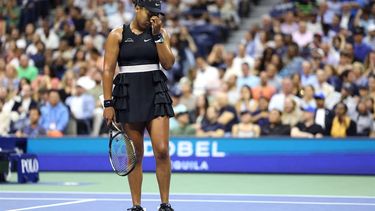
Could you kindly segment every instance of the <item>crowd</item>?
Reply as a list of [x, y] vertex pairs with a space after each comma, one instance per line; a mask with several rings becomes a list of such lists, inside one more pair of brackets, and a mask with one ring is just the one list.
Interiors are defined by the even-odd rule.
[[[298, 1], [284, 0], [276, 4], [269, 13], [262, 16], [259, 24], [248, 26], [248, 31], [234, 52], [226, 50], [224, 45], [231, 32], [241, 25], [241, 18], [249, 15], [249, 9], [252, 2], [248, 0], [168, 0], [165, 8], [164, 24], [171, 37], [171, 46], [177, 60], [171, 70], [164, 71], [169, 80], [169, 87], [176, 116], [170, 120], [170, 131], [173, 136], [226, 137], [288, 136], [305, 138], [363, 136], [375, 136], [375, 0], [360, 0], [344, 1], [334, 0]], [[0, 0], [0, 135], [34, 136], [91, 135], [95, 136], [105, 132], [100, 101], [104, 42], [109, 31], [115, 27], [130, 21], [134, 14], [132, 0], [88, 0], [52, 1], [44, 0], [34, 1]]]

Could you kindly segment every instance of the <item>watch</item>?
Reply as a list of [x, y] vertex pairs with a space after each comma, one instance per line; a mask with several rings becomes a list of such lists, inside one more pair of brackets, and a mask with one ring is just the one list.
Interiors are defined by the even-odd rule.
[[160, 33], [156, 35], [153, 35], [153, 39], [155, 43], [163, 43], [164, 41], [163, 35]]
[[109, 107], [113, 107], [114, 105], [113, 100], [104, 100], [104, 104], [103, 102], [105, 108]]

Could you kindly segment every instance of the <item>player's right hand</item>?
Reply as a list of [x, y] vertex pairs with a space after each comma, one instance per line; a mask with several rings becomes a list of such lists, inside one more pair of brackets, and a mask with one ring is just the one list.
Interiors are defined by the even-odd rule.
[[114, 122], [115, 115], [115, 111], [113, 107], [109, 107], [105, 108], [103, 112], [103, 116], [107, 123], [107, 125], [110, 125], [113, 120]]

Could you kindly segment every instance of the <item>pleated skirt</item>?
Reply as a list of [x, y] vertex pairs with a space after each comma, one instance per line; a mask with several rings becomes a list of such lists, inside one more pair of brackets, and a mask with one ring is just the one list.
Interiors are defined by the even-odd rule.
[[162, 116], [173, 117], [174, 113], [172, 105], [172, 100], [168, 93], [167, 78], [161, 70], [154, 71], [133, 73], [122, 73], [117, 75], [114, 80], [113, 99], [117, 122], [126, 123], [147, 122], [157, 117]]

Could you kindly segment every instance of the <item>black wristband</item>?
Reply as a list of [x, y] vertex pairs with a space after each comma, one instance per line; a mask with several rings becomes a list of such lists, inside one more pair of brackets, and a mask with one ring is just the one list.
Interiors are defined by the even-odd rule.
[[103, 103], [105, 108], [109, 107], [113, 107], [114, 106], [113, 101], [114, 100], [104, 100], [104, 102]]
[[160, 32], [159, 34], [153, 35], [152, 36], [153, 40], [156, 41], [157, 41], [163, 38], [162, 34]]

